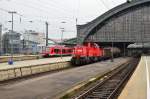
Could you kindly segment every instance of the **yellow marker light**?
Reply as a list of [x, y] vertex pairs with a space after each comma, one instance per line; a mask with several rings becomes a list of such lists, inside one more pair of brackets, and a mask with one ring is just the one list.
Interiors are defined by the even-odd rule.
[[89, 81], [91, 82], [97, 79], [95, 78], [91, 78]]

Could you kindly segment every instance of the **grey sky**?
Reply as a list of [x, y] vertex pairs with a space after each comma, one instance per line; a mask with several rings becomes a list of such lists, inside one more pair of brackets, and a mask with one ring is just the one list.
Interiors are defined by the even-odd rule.
[[[63, 27], [64, 28], [65, 28], [64, 38], [69, 38], [74, 37], [76, 36], [75, 21], [77, 17], [78, 19], [78, 24], [84, 24], [90, 21], [99, 16], [108, 10], [126, 1], [127, 0], [0, 0], [0, 8], [1, 8], [12, 11], [12, 10], [17, 11], [19, 14], [24, 15], [21, 18], [22, 21], [20, 23], [20, 17], [19, 15], [15, 15], [15, 20], [14, 29], [17, 31], [22, 31], [31, 29], [42, 32], [45, 32], [45, 25], [44, 21], [48, 21], [50, 25], [49, 28], [49, 37], [52, 38], [58, 38], [59, 40], [61, 32], [59, 28]], [[11, 24], [6, 21], [12, 20], [11, 19], [11, 15], [5, 12], [0, 10], [0, 23], [2, 23], [4, 27], [10, 29]], [[67, 22], [63, 24], [60, 22], [64, 21]], [[33, 23], [30, 22], [32, 19]], [[107, 8], [105, 7], [106, 5], [107, 7]]]

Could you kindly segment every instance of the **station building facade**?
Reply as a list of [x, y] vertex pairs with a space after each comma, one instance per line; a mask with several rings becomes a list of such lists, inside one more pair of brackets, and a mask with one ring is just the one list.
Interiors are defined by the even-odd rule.
[[132, 0], [131, 2], [127, 2], [116, 7], [110, 10], [92, 21], [86, 24], [82, 25], [77, 25], [77, 38], [78, 43], [89, 42], [108, 43], [113, 42], [117, 44], [122, 43], [130, 44], [131, 43], [145, 43], [150, 42], [150, 0]]
[[2, 41], [2, 25], [0, 23], [0, 56], [3, 52]]
[[3, 34], [2, 44], [3, 42], [3, 53], [8, 54], [8, 53], [12, 53], [16, 54], [21, 52], [21, 37], [20, 39], [21, 35], [21, 34], [17, 32], [13, 31], [12, 33], [11, 29], [9, 32], [4, 33], [6, 34]]

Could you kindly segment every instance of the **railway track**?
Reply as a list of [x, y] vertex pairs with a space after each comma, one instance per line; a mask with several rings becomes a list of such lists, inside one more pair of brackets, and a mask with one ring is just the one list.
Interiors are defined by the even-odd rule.
[[136, 67], [139, 61], [139, 59], [135, 59], [133, 60], [128, 63], [123, 65], [119, 68], [113, 72], [110, 73], [103, 78], [106, 78], [102, 80], [102, 79], [97, 81], [94, 85], [94, 86], [83, 92], [79, 95], [74, 99], [116, 99], [117, 97], [120, 93], [123, 88], [132, 74]]

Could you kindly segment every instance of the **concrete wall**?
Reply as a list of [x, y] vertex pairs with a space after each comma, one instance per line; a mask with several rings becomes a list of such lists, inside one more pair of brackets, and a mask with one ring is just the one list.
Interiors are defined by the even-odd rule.
[[0, 55], [1, 55], [3, 51], [2, 50], [2, 25], [0, 23]]
[[21, 66], [17, 68], [13, 68], [9, 69], [0, 70], [0, 82], [12, 79], [19, 78], [27, 76], [41, 73], [54, 71], [63, 69], [71, 67], [70, 62], [61, 62], [57, 63], [52, 63], [37, 65], [22, 67]]

